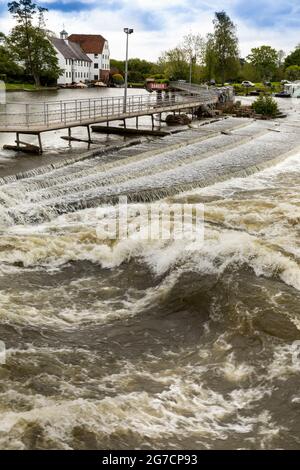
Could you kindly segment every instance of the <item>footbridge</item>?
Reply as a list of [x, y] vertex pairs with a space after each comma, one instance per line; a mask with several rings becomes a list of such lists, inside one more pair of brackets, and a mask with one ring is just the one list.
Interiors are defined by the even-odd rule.
[[108, 126], [111, 121], [123, 120], [125, 128], [127, 119], [136, 118], [136, 126], [138, 126], [138, 118], [142, 116], [152, 116], [152, 128], [154, 124], [154, 115], [169, 112], [194, 111], [202, 105], [214, 105], [220, 100], [216, 90], [208, 90], [202, 87], [197, 93], [192, 94], [190, 90], [175, 91], [175, 83], [174, 90], [151, 94], [130, 95], [125, 103], [123, 97], [109, 97], [39, 102], [35, 101], [27, 102], [8, 102], [0, 105], [0, 132], [16, 134], [16, 150], [24, 150], [25, 143], [20, 140], [20, 134], [37, 135], [39, 143], [38, 150], [42, 153], [41, 133], [67, 128], [71, 137], [71, 128], [86, 126], [88, 133], [88, 141], [91, 141], [89, 126], [93, 124], [104, 123]]

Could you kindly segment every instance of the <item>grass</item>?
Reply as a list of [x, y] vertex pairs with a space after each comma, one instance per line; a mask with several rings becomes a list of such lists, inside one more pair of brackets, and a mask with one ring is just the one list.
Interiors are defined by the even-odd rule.
[[[33, 91], [45, 90], [45, 89], [49, 88], [49, 87], [37, 87], [33, 84], [29, 83], [5, 83], [6, 90], [9, 91], [22, 91], [26, 90]], [[50, 88], [51, 89], [52, 88], [53, 90], [53, 87], [51, 87]]]
[[250, 93], [251, 91], [255, 91], [257, 90], [267, 94], [280, 92], [282, 90], [282, 86], [280, 82], [271, 82], [271, 87], [266, 86], [261, 82], [257, 82], [259, 83], [254, 83], [254, 87], [245, 87], [240, 83], [233, 83], [232, 85], [234, 88], [237, 95], [246, 95]]
[[145, 83], [143, 82], [129, 82], [128, 85], [129, 87], [136, 88], [143, 88], [145, 87]]

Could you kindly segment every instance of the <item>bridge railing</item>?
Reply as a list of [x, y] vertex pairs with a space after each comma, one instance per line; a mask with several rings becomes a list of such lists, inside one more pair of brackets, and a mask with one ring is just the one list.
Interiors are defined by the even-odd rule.
[[[30, 129], [41, 128], [49, 128], [62, 125], [66, 127], [72, 125], [88, 122], [106, 119], [116, 118], [124, 116], [129, 117], [138, 113], [143, 113], [152, 112], [158, 108], [167, 108], [175, 104], [187, 104], [192, 102], [199, 101], [199, 96], [195, 97], [184, 93], [172, 93], [158, 94], [139, 95], [132, 95], [127, 98], [126, 109], [124, 107], [124, 97], [109, 97], [53, 101], [24, 103], [20, 102], [8, 103], [0, 105], [0, 127], [9, 129], [13, 128], [22, 127]], [[204, 92], [200, 102], [211, 102], [212, 96]]]

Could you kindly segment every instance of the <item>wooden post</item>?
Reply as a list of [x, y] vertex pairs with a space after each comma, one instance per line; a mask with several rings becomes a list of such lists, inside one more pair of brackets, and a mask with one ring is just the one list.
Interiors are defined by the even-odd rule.
[[126, 130], [126, 119], [123, 119], [124, 130], [125, 128]]
[[138, 115], [137, 117], [136, 115], [136, 129], [140, 128], [139, 127]]
[[41, 138], [41, 134], [39, 131], [38, 136], [38, 138], [40, 153], [43, 153], [43, 150]]
[[154, 130], [154, 116], [152, 113], [151, 117], [152, 125], [152, 130]]
[[17, 131], [16, 135], [16, 139], [17, 147], [20, 147], [20, 143], [19, 134]]
[[87, 125], [88, 140], [90, 144], [92, 142], [91, 137], [89, 125]]

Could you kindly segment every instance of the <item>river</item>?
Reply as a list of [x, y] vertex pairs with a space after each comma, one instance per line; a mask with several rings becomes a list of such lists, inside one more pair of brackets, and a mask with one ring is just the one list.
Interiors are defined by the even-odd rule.
[[[14, 165], [21, 174], [15, 179], [4, 166], [0, 187], [0, 339], [6, 344], [6, 363], [0, 366], [0, 447], [6, 449], [296, 449], [300, 446], [300, 253], [299, 232], [300, 210], [300, 100], [280, 101], [288, 114], [287, 119], [269, 122], [230, 118], [203, 126], [196, 123], [184, 132], [160, 139], [145, 139], [137, 145], [82, 160], [83, 144], [67, 149], [68, 156], [79, 157], [76, 162], [63, 161], [63, 151], [51, 167]], [[177, 203], [203, 203], [205, 212], [204, 243], [193, 242], [193, 250], [188, 250], [184, 240], [141, 240], [132, 235], [127, 239], [103, 241], [97, 231], [100, 210], [111, 217], [111, 202], [121, 195], [128, 195], [131, 205], [141, 202], [145, 206], [155, 200]], [[49, 143], [49, 154], [54, 154], [55, 144]], [[16, 158], [3, 152], [3, 159]]]

